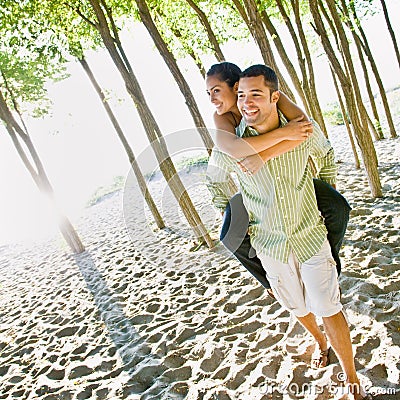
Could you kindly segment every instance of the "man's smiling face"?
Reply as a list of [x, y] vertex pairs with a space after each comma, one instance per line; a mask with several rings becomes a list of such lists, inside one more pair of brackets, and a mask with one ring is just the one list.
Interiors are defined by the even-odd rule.
[[260, 132], [275, 122], [277, 114], [276, 113], [276, 104], [279, 98], [279, 92], [277, 91], [271, 94], [270, 89], [266, 84], [263, 76], [258, 76], [254, 77], [244, 77], [239, 79], [238, 96], [238, 100], [237, 104], [240, 112], [248, 125]]

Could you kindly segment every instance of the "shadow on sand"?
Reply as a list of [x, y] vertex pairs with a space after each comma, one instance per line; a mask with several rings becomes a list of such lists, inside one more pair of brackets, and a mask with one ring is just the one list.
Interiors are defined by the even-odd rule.
[[[132, 322], [125, 314], [123, 309], [123, 305], [117, 293], [113, 293], [108, 286], [106, 280], [103, 275], [99, 270], [88, 251], [74, 257], [88, 288], [92, 294], [101, 319], [104, 323], [119, 355], [122, 361], [123, 369], [129, 374], [130, 378], [124, 386], [123, 393], [118, 394], [125, 398], [130, 395], [141, 394], [150, 389], [157, 379], [157, 386], [160, 387], [160, 377], [167, 368], [161, 364], [160, 357], [152, 353], [150, 348], [145, 341], [137, 331]], [[123, 371], [117, 369], [111, 373], [116, 377]]]

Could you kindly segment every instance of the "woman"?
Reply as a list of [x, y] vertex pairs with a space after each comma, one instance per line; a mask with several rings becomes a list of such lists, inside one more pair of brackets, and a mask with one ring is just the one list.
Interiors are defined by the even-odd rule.
[[[215, 107], [214, 121], [217, 129], [216, 140], [218, 148], [236, 159], [240, 159], [239, 163], [242, 169], [253, 175], [269, 160], [293, 149], [309, 137], [312, 132], [312, 124], [300, 109], [285, 96], [281, 92], [280, 99], [277, 104], [279, 109], [290, 122], [282, 127], [263, 135], [241, 138], [245, 127], [240, 113], [236, 104], [237, 98], [236, 92], [241, 71], [235, 64], [224, 62], [212, 66], [207, 74], [206, 85], [210, 100]], [[248, 216], [242, 202], [241, 195], [237, 193], [230, 202], [225, 213], [221, 234], [221, 241], [272, 295], [269, 283], [266, 278], [261, 262], [258, 258], [249, 256], [252, 250], [249, 237], [246, 233], [249, 222]], [[338, 273], [340, 273], [340, 261], [338, 255], [348, 221], [350, 208], [346, 200], [328, 184], [319, 180], [313, 180], [319, 209], [324, 218], [328, 233], [328, 239], [331, 245], [333, 256], [337, 264]], [[319, 342], [319, 347], [313, 355], [311, 364], [315, 367], [325, 367], [329, 362], [329, 350], [325, 339]]]

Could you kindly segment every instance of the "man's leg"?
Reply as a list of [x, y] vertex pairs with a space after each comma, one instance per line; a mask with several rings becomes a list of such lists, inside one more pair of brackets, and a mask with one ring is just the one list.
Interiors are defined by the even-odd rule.
[[323, 317], [323, 322], [326, 334], [335, 352], [338, 357], [343, 370], [347, 378], [347, 383], [349, 383], [349, 392], [353, 394], [355, 400], [362, 399], [360, 384], [359, 380], [357, 376], [355, 367], [349, 328], [342, 312], [341, 312], [329, 317]]
[[240, 262], [265, 288], [270, 289], [270, 285], [265, 275], [265, 272], [260, 261], [250, 243], [250, 237], [247, 232], [249, 224], [249, 219], [248, 214], [243, 204], [241, 193], [238, 193], [232, 197], [227, 206], [225, 211], [221, 230], [220, 239], [226, 248], [235, 255], [235, 256]]
[[[276, 298], [281, 305], [293, 314], [304, 327], [315, 339], [321, 351], [325, 351], [328, 347], [326, 337], [318, 325], [314, 314], [309, 311], [307, 305], [305, 296], [304, 287], [299, 271], [300, 265], [293, 253], [291, 253], [287, 263], [276, 260], [269, 256], [261, 253], [260, 257], [262, 264], [266, 271], [267, 277], [270, 282]], [[315, 366], [318, 367], [325, 367], [328, 362], [327, 356], [324, 358], [320, 356], [318, 351], [318, 361]]]
[[314, 359], [314, 355], [312, 361], [312, 366], [317, 368], [321, 368], [327, 366], [329, 361], [329, 355], [328, 348], [327, 339], [325, 335], [321, 330], [317, 322], [314, 314], [310, 313], [303, 317], [297, 317], [298, 320], [304, 327], [315, 339], [319, 347], [319, 351], [315, 353], [319, 355]]
[[307, 308], [314, 314], [322, 317], [325, 329], [328, 339], [339, 359], [342, 368], [347, 377], [348, 383], [354, 386], [349, 387], [354, 390], [349, 392], [354, 394], [354, 398], [357, 400], [363, 396], [358, 396], [356, 392], [360, 392], [359, 383], [355, 367], [349, 328], [342, 311], [342, 306], [340, 302], [338, 278], [332, 257], [329, 243], [325, 241], [320, 251], [308, 260], [300, 265], [301, 278], [304, 285]]
[[325, 225], [328, 231], [328, 240], [331, 246], [332, 254], [335, 261], [338, 274], [340, 274], [341, 268], [341, 264], [339, 256], [339, 252], [343, 241], [349, 219], [349, 215], [351, 208], [344, 197], [330, 185], [323, 181], [317, 179], [313, 179], [318, 207], [324, 219]]

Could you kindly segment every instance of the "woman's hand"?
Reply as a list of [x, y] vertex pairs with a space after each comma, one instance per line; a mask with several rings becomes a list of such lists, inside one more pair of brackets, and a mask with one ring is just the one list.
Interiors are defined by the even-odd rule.
[[246, 157], [238, 162], [238, 164], [242, 171], [250, 175], [252, 175], [256, 173], [264, 164], [264, 160], [261, 158], [259, 154], [255, 154]]
[[313, 127], [312, 122], [304, 119], [304, 116], [300, 116], [290, 121], [284, 126], [280, 129], [282, 130], [282, 134], [285, 140], [301, 140], [303, 141], [313, 134]]

